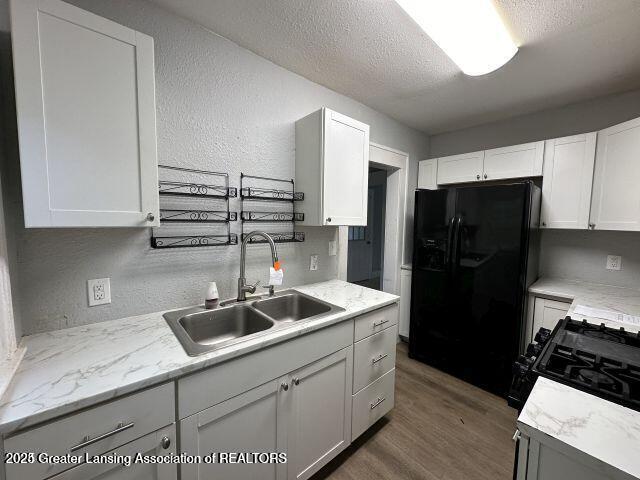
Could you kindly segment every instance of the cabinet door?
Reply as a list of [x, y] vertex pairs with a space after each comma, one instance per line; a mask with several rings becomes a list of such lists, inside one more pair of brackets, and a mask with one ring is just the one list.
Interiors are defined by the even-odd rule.
[[[286, 413], [281, 410], [281, 402], [287, 399], [279, 395], [281, 382], [274, 380], [180, 421], [181, 443], [181, 451], [188, 454], [205, 456], [213, 452], [285, 452], [286, 432]], [[240, 479], [276, 479], [284, 477], [286, 470], [285, 464], [268, 463], [264, 464], [256, 463], [217, 463], [183, 464], [181, 470], [182, 480], [208, 480], [214, 478], [235, 480]]]
[[533, 329], [532, 336], [534, 337], [540, 328], [545, 328], [553, 330], [559, 321], [565, 318], [570, 307], [571, 303], [569, 301], [568, 303], [536, 297], [534, 306]]
[[154, 52], [153, 38], [57, 0], [11, 0], [12, 39], [25, 227], [55, 227], [150, 226], [159, 225], [155, 117]]
[[636, 231], [640, 229], [640, 117], [598, 132], [591, 210], [591, 222], [594, 228], [600, 230], [625, 230]]
[[537, 176], [542, 175], [544, 147], [544, 141], [493, 149], [485, 150], [483, 180], [491, 180]]
[[437, 158], [437, 185], [468, 182], [477, 181], [481, 179], [483, 169], [484, 151]]
[[129, 466], [123, 466], [122, 463], [116, 464], [103, 464], [97, 463], [83, 464], [54, 476], [50, 480], [177, 480], [177, 465], [170, 463], [134, 463], [136, 455], [149, 456], [176, 455], [176, 445], [175, 424], [147, 435], [103, 455], [131, 457], [133, 463]]
[[291, 374], [291, 394], [288, 409], [288, 450], [287, 479], [307, 479], [333, 458], [350, 443], [351, 431], [351, 417], [352, 347], [348, 347]]
[[544, 159], [542, 198], [541, 224], [543, 228], [579, 229], [588, 229], [596, 143], [596, 132], [585, 134], [555, 139], [546, 141]]
[[367, 224], [368, 169], [369, 159], [369, 126], [333, 111], [325, 109], [324, 124], [324, 153], [323, 184], [323, 217], [325, 225], [359, 225], [363, 226]]
[[431, 159], [427, 160], [419, 161], [418, 174], [418, 188], [434, 190], [437, 189], [437, 159]]

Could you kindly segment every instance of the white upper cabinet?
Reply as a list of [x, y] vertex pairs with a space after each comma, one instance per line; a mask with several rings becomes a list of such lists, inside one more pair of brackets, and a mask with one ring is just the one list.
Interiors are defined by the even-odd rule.
[[15, 85], [25, 227], [134, 227], [159, 225], [157, 182], [154, 64], [153, 38], [57, 0], [12, 0], [10, 4]]
[[573, 229], [588, 229], [596, 143], [596, 132], [584, 134], [550, 140], [546, 141], [544, 160], [541, 219], [541, 227], [546, 228]]
[[636, 231], [640, 230], [640, 117], [633, 120], [599, 131], [597, 137], [597, 144], [591, 208], [591, 227], [600, 230], [619, 230]]
[[539, 176], [542, 174], [544, 147], [544, 141], [530, 143], [487, 150], [486, 149], [484, 157], [483, 180], [490, 180]]
[[481, 179], [483, 171], [484, 151], [470, 153], [450, 156], [437, 159], [437, 184], [444, 184], [459, 183], [477, 181]]
[[448, 184], [530, 177], [542, 175], [542, 171], [544, 151], [544, 141], [530, 143], [438, 158], [437, 163], [437, 184]]
[[430, 159], [426, 160], [419, 161], [418, 172], [418, 188], [434, 190], [437, 189], [437, 159]]
[[365, 124], [328, 109], [323, 108], [296, 122], [296, 190], [305, 193], [305, 200], [295, 207], [305, 214], [305, 220], [300, 224], [313, 226], [330, 225], [367, 225], [368, 172], [369, 154], [369, 126]]

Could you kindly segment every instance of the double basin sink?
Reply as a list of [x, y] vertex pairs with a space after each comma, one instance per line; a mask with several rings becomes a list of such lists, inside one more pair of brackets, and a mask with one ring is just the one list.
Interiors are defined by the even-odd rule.
[[314, 320], [340, 312], [344, 309], [294, 290], [278, 291], [275, 296], [245, 301], [209, 310], [198, 307], [164, 313], [164, 317], [189, 356], [199, 355], [271, 332], [275, 330], [289, 327], [297, 322]]

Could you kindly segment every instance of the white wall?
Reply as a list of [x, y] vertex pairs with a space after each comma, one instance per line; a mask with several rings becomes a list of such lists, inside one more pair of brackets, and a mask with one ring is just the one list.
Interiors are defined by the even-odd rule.
[[[76, 5], [153, 36], [155, 40], [157, 119], [159, 162], [229, 172], [232, 185], [238, 185], [240, 172], [291, 178], [294, 174], [294, 121], [325, 105], [371, 125], [371, 141], [409, 152], [411, 160], [409, 193], [416, 187], [417, 161], [428, 155], [428, 137], [347, 97], [338, 94], [275, 65], [225, 39], [142, 0], [70, 0]], [[238, 273], [239, 247], [155, 251], [149, 248], [149, 231], [142, 229], [99, 229], [25, 230], [22, 226], [18, 163], [15, 147], [15, 117], [11, 88], [4, 87], [4, 111], [11, 134], [7, 147], [5, 203], [11, 211], [9, 241], [15, 245], [15, 266], [12, 270], [15, 304], [25, 334], [100, 321], [201, 302], [206, 280], [217, 280], [222, 296], [232, 296]], [[300, 244], [284, 244], [279, 247], [287, 285], [315, 282], [335, 277], [337, 273], [336, 257], [328, 257], [328, 241], [334, 238], [334, 228], [307, 228], [307, 242]], [[106, 306], [87, 308], [86, 280], [111, 276], [113, 304]], [[257, 246], [249, 249], [247, 271], [248, 280], [261, 278], [268, 265], [268, 248]], [[6, 32], [0, 32], [3, 83], [10, 77], [9, 40]], [[309, 255], [313, 253], [320, 254], [320, 269], [316, 272], [308, 272]], [[0, 0], [0, 26], [6, 28], [7, 0]], [[409, 213], [407, 220], [407, 239], [411, 238], [412, 219]], [[232, 200], [232, 210], [240, 211], [239, 200]], [[235, 223], [232, 230], [238, 232], [240, 225]]]
[[[436, 157], [587, 132], [601, 129], [640, 116], [640, 90], [597, 99], [590, 101], [466, 129], [432, 136], [430, 140], [430, 157]], [[636, 288], [640, 288], [640, 233], [557, 230], [544, 230], [541, 236], [540, 275], [574, 279]], [[607, 254], [623, 255], [622, 271], [607, 271], [605, 265]]]

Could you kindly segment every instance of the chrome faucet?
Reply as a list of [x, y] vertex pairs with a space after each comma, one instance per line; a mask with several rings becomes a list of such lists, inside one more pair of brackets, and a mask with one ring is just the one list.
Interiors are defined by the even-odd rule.
[[266, 233], [259, 231], [252, 231], [245, 236], [241, 245], [240, 270], [240, 275], [238, 279], [238, 289], [237, 300], [238, 302], [246, 300], [246, 292], [255, 293], [257, 286], [259, 282], [253, 285], [247, 285], [245, 275], [246, 246], [250, 239], [255, 236], [261, 236], [269, 243], [272, 255], [272, 264], [274, 268], [278, 261], [276, 246], [271, 236]]

